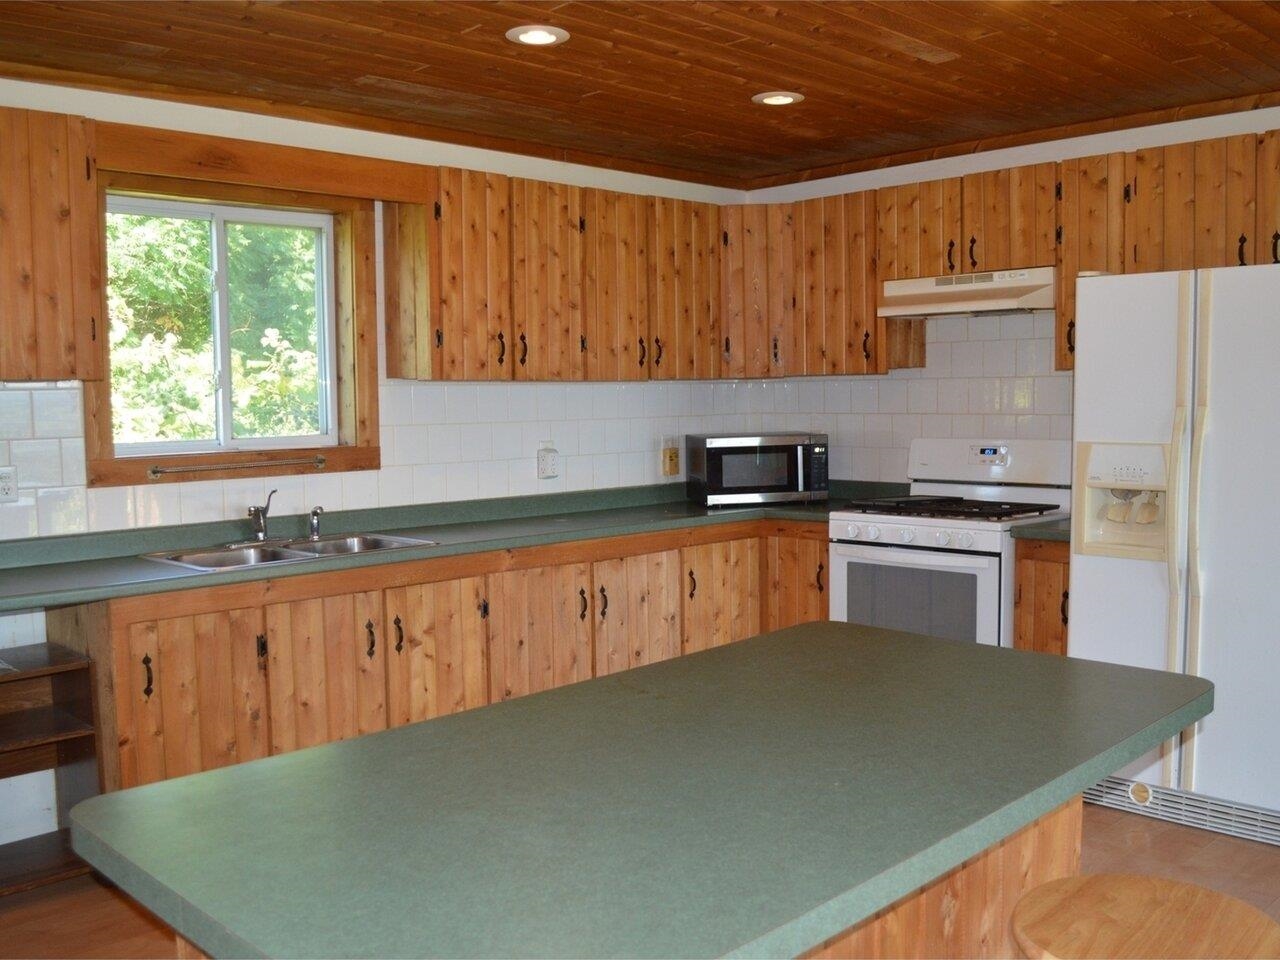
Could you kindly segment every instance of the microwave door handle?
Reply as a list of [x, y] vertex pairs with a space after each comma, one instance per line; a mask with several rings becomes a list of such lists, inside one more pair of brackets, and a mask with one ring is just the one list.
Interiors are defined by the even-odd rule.
[[803, 444], [797, 444], [797, 448], [798, 467], [797, 492], [803, 492], [806, 490], [805, 481], [805, 448]]

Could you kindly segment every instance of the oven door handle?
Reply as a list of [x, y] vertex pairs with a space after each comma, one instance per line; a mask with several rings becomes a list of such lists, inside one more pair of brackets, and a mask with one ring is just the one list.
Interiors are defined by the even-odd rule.
[[864, 561], [900, 567], [965, 569], [976, 570], [988, 569], [998, 558], [994, 556], [939, 552], [927, 550], [912, 550], [890, 547], [868, 547], [834, 542], [831, 548], [833, 558]]

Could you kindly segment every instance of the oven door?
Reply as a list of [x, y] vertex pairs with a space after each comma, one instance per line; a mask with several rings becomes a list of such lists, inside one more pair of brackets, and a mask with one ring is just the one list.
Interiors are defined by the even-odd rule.
[[777, 443], [757, 446], [711, 446], [706, 449], [707, 504], [712, 505], [759, 503], [800, 499], [805, 488], [804, 443]]
[[1001, 563], [999, 555], [959, 553], [832, 542], [829, 553], [831, 573], [830, 620], [891, 629], [963, 641], [1000, 646], [1002, 628], [1000, 611]]

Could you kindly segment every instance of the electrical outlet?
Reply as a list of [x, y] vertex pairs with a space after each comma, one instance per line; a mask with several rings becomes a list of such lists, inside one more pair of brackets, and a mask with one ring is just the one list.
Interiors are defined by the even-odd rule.
[[13, 502], [18, 500], [16, 468], [8, 465], [8, 467], [0, 467], [0, 502]]
[[553, 447], [546, 446], [538, 450], [537, 459], [537, 474], [539, 479], [551, 479], [559, 476], [559, 451]]

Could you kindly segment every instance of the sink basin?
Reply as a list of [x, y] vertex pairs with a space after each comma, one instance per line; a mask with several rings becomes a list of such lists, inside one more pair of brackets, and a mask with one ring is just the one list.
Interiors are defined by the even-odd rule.
[[242, 545], [183, 552], [169, 552], [145, 555], [151, 559], [187, 567], [197, 570], [213, 570], [239, 568], [309, 559], [311, 555], [297, 550], [275, 545], [255, 545]]
[[340, 555], [424, 545], [432, 545], [438, 542], [432, 540], [375, 534], [368, 535], [339, 535], [324, 537], [314, 540], [298, 540], [289, 542], [288, 548], [316, 556]]

